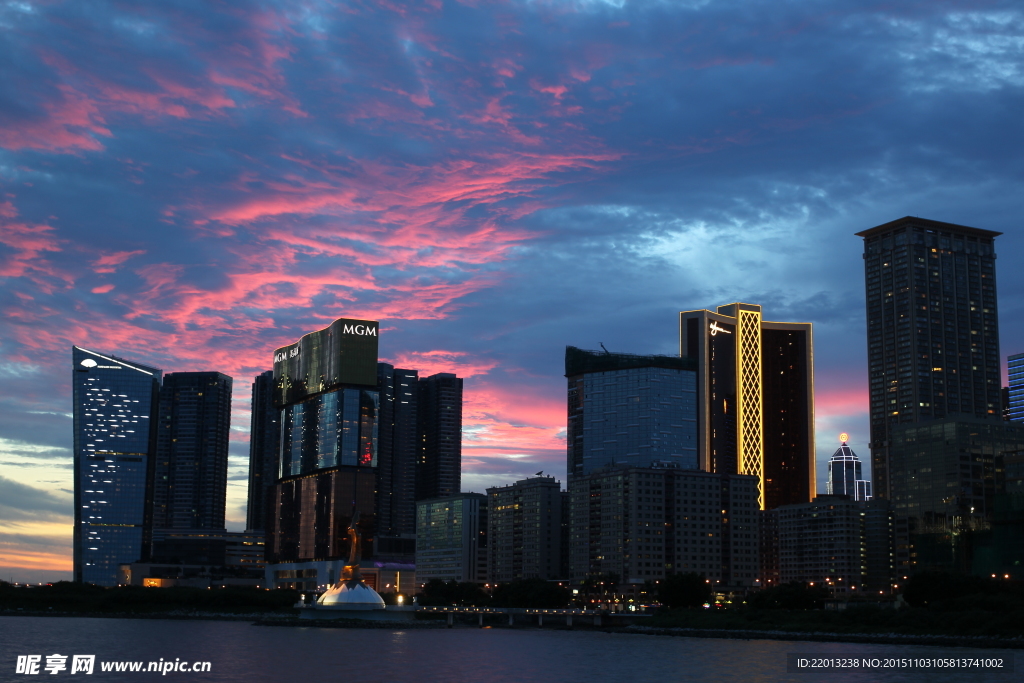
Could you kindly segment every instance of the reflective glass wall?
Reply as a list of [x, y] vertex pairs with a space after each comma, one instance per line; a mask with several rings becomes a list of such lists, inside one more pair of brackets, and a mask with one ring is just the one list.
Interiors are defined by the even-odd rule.
[[119, 564], [139, 561], [148, 546], [151, 520], [150, 500], [152, 484], [150, 470], [155, 452], [154, 418], [161, 378], [161, 370], [73, 347], [73, 393], [75, 502], [74, 549], [74, 572], [76, 581], [106, 586], [116, 585]]
[[651, 367], [643, 367], [612, 371], [587, 373], [583, 380], [582, 412], [583, 474], [611, 465], [648, 466], [656, 462], [669, 461], [684, 469], [698, 469], [697, 450], [697, 410], [696, 375], [693, 371]]
[[281, 411], [281, 464], [280, 479], [341, 465], [376, 467], [377, 453], [379, 394], [374, 390], [351, 388], [340, 388], [285, 407]]

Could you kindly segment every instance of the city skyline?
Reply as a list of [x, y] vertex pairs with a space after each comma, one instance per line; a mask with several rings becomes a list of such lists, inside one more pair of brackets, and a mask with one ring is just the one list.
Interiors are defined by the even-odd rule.
[[270, 366], [272, 350], [341, 316], [382, 320], [380, 360], [427, 375], [448, 371], [465, 379], [463, 490], [510, 484], [539, 470], [560, 473], [565, 459], [564, 346], [640, 354], [677, 354], [677, 314], [730, 301], [758, 301], [776, 318], [815, 324], [815, 418], [818, 493], [840, 431], [867, 461], [868, 409], [862, 242], [854, 233], [909, 215], [997, 231], [1002, 381], [1007, 355], [1023, 352], [1024, 275], [1012, 266], [1022, 254], [1020, 168], [1007, 157], [1021, 133], [1016, 104], [1022, 93], [1019, 49], [1003, 41], [1024, 22], [1021, 9], [997, 3], [984, 11], [965, 3], [896, 11], [832, 1], [827, 8], [754, 3], [685, 8], [604, 4], [412, 7], [407, 13], [360, 6], [357, 29], [343, 13], [322, 7], [297, 16], [284, 4], [221, 12], [208, 6], [135, 14], [100, 5], [90, 12], [71, 4], [1, 10], [13, 68], [0, 128], [0, 275], [2, 279], [0, 459], [0, 573], [21, 580], [71, 578], [71, 383], [66, 368], [73, 343], [172, 372], [217, 371], [235, 378], [226, 520], [231, 530], [244, 527], [251, 381]]

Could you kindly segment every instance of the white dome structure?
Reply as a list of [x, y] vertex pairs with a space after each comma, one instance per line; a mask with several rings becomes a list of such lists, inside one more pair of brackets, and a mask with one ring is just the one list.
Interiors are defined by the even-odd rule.
[[374, 590], [361, 581], [355, 580], [342, 580], [333, 586], [320, 597], [317, 601], [318, 608], [324, 608], [354, 610], [385, 610], [385, 604], [380, 595]]

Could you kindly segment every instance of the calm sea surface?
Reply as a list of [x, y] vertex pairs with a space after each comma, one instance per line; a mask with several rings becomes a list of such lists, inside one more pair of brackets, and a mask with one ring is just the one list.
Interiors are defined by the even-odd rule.
[[[120, 660], [157, 661], [175, 659], [212, 662], [210, 673], [102, 673], [98, 670], [84, 680], [271, 681], [287, 683], [342, 682], [364, 683], [423, 682], [567, 683], [605, 681], [703, 681], [749, 683], [784, 681], [902, 681], [927, 683], [1024, 680], [1024, 672], [930, 671], [787, 673], [787, 652], [884, 657], [981, 655], [987, 657], [1012, 657], [1022, 651], [990, 650], [971, 651], [945, 648], [835, 643], [726, 640], [529, 629], [334, 629], [254, 626], [244, 622], [70, 618], [0, 617], [0, 681], [79, 680], [83, 674], [60, 673], [31, 676], [15, 674], [17, 655], [59, 655], [94, 654], [98, 662]], [[1024, 666], [1024, 657], [1018, 657], [1017, 666]]]

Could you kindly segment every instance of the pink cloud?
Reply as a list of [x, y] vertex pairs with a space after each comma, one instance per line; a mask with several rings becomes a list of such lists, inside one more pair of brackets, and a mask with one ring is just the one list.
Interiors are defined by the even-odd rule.
[[59, 281], [66, 287], [73, 281], [69, 273], [57, 268], [44, 254], [61, 251], [60, 242], [54, 235], [54, 230], [50, 225], [30, 224], [12, 221], [19, 214], [11, 201], [0, 202], [0, 243], [8, 247], [10, 251], [6, 256], [0, 255], [0, 277], [16, 278], [23, 277], [28, 279], [44, 293], [51, 293], [54, 289], [54, 281]]
[[402, 352], [390, 359], [381, 359], [397, 367], [418, 370], [421, 377], [443, 372], [454, 373], [463, 378], [467, 378], [486, 374], [497, 365], [497, 361], [476, 358], [470, 357], [469, 353], [456, 351], [433, 350], [420, 352], [412, 351]]
[[116, 266], [120, 265], [132, 257], [146, 253], [145, 250], [137, 250], [133, 251], [122, 251], [106, 253], [102, 255], [92, 263], [94, 272], [99, 273], [112, 273], [116, 271]]
[[854, 388], [828, 389], [817, 388], [815, 392], [815, 413], [821, 417], [836, 417], [849, 416], [866, 413], [869, 407], [869, 395], [866, 387], [858, 386]]

